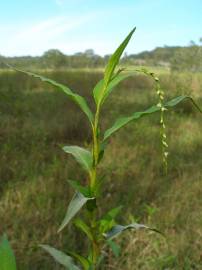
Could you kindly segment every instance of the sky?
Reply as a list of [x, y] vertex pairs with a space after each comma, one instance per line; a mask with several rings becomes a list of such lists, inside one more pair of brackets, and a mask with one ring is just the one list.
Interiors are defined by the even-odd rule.
[[153, 49], [156, 47], [166, 46], [188, 45], [191, 39], [197, 42], [202, 35], [202, 0], [5, 0], [7, 1], [0, 0], [0, 55], [8, 56], [37, 55], [41, 55], [46, 51], [50, 49], [58, 49], [66, 54], [73, 54], [77, 52], [83, 52], [87, 49], [92, 49], [98, 54], [103, 55], [112, 53], [134, 26], [138, 27], [137, 28], [132, 40], [128, 46], [126, 52], [130, 54]]

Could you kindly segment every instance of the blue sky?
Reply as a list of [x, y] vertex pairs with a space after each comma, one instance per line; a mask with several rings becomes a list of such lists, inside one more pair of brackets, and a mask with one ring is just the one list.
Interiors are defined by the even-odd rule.
[[202, 37], [202, 0], [8, 0], [0, 2], [0, 54], [9, 56], [20, 55], [41, 55], [45, 51], [52, 48], [58, 49], [67, 54], [78, 52], [91, 48], [97, 53], [102, 55], [112, 53], [117, 46], [132, 28], [136, 25], [137, 29], [132, 40], [127, 48], [127, 53], [137, 53], [146, 50], [151, 50], [158, 46], [187, 45], [190, 40], [198, 41], [199, 37]]

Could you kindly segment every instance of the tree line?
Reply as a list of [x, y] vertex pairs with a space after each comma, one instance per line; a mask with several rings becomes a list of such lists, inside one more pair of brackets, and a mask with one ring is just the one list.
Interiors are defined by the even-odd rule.
[[[127, 53], [123, 56], [121, 60], [122, 64], [131, 66], [135, 65], [146, 66], [144, 65], [155, 66], [160, 66], [167, 67], [174, 71], [187, 71], [198, 72], [202, 71], [202, 37], [198, 43], [191, 41], [189, 45], [182, 47], [178, 46], [172, 47], [167, 46], [155, 48], [154, 50], [150, 51], [145, 51], [137, 54], [133, 54], [127, 55]], [[92, 49], [89, 49], [84, 52], [79, 52], [72, 55], [67, 55], [56, 49], [50, 49], [41, 56], [32, 56], [10, 57], [0, 56], [0, 68], [3, 69], [7, 68], [5, 63], [18, 67], [29, 69], [64, 69], [85, 68], [101, 68], [105, 66], [110, 56], [110, 55], [101, 56], [96, 54]]]

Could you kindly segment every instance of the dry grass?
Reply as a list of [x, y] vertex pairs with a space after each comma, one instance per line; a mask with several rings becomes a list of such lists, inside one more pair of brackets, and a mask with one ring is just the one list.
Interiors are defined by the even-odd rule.
[[[202, 191], [201, 187], [202, 175], [202, 146], [201, 133], [202, 119], [189, 104], [185, 103], [172, 113], [167, 115], [168, 137], [170, 146], [169, 165], [169, 172], [167, 176], [163, 174], [160, 151], [158, 115], [143, 119], [136, 123], [129, 125], [126, 131], [121, 131], [111, 139], [111, 144], [107, 149], [108, 153], [102, 166], [104, 173], [103, 178], [106, 183], [103, 187], [105, 196], [104, 200], [101, 204], [104, 211], [118, 204], [125, 206], [119, 219], [120, 223], [128, 223], [134, 220], [147, 223], [156, 227], [165, 233], [166, 238], [152, 233], [144, 232], [126, 233], [117, 241], [122, 248], [121, 256], [116, 259], [110, 251], [102, 269], [147, 270], [183, 269], [189, 270], [202, 268], [202, 218], [200, 214], [202, 210]], [[14, 248], [20, 270], [34, 270], [59, 269], [50, 258], [43, 253], [38, 247], [38, 243], [48, 243], [64, 250], [75, 248], [85, 252], [86, 244], [80, 234], [76, 233], [72, 225], [62, 234], [55, 233], [64, 215], [68, 201], [73, 194], [66, 181], [68, 178], [85, 180], [83, 173], [78, 171], [76, 163], [60, 150], [60, 144], [88, 144], [90, 136], [84, 117], [75, 111], [75, 107], [60, 93], [53, 92], [49, 86], [43, 86], [39, 83], [14, 73], [0, 75], [1, 100], [0, 129], [1, 154], [0, 163], [0, 216], [2, 221], [0, 225], [0, 233], [7, 232]], [[155, 99], [151, 82], [142, 76], [138, 76], [124, 83], [112, 95], [111, 102], [107, 102], [103, 114], [103, 128], [110, 125], [119, 114], [126, 115], [137, 110], [148, 107]], [[64, 82], [69, 82], [70, 86], [89, 98], [88, 91], [100, 77], [100, 73], [68, 73], [62, 72], [47, 74]], [[202, 105], [200, 92], [202, 81], [198, 74], [197, 80], [173, 75], [162, 75], [162, 81], [165, 87], [169, 89], [168, 96], [174, 96], [178, 90], [178, 85], [185, 92], [193, 88], [193, 95], [198, 98], [198, 102]]]

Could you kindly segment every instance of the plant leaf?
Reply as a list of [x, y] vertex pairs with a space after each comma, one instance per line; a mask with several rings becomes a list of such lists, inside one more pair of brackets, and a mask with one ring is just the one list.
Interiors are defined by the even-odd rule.
[[157, 232], [158, 233], [162, 234], [161, 232], [153, 228], [151, 228], [145, 225], [136, 223], [133, 223], [125, 226], [121, 225], [115, 225], [111, 230], [104, 234], [104, 236], [108, 239], [112, 239], [116, 237], [120, 234], [126, 230], [131, 229], [139, 230], [140, 229], [146, 229]]
[[85, 205], [87, 201], [94, 199], [94, 198], [85, 197], [84, 195], [78, 192], [73, 196], [73, 197], [69, 205], [64, 219], [61, 225], [58, 230], [59, 233], [69, 222], [78, 212], [83, 206], [84, 205]]
[[16, 263], [14, 254], [9, 243], [6, 235], [3, 235], [3, 236], [0, 243], [0, 270], [16, 270]]
[[[94, 99], [97, 105], [100, 99], [102, 99], [102, 104], [104, 101], [114, 88], [116, 86], [121, 82], [126, 79], [137, 74], [138, 73], [142, 73], [146, 75], [150, 75], [152, 73], [144, 68], [141, 69], [138, 69], [126, 71], [125, 69], [120, 69], [113, 77], [110, 81], [106, 88], [104, 92], [104, 94], [102, 92], [103, 87], [104, 89], [104, 79], [100, 80], [95, 86], [93, 91]], [[104, 95], [102, 96], [101, 96], [102, 94]]]
[[[105, 131], [104, 136], [104, 140], [102, 141], [105, 141], [113, 134], [121, 128], [132, 121], [137, 120], [142, 117], [148, 115], [149, 115], [158, 111], [160, 111], [160, 107], [159, 107], [156, 105], [153, 106], [146, 110], [141, 112], [136, 112], [130, 116], [128, 117], [122, 117], [116, 120], [112, 127]], [[191, 97], [187, 96], [179, 96], [175, 98], [164, 104], [165, 107], [168, 108], [176, 106], [178, 104], [186, 99], [192, 100], [191, 101], [197, 109], [201, 112], [200, 108], [198, 106]]]
[[75, 226], [84, 232], [91, 241], [93, 241], [93, 236], [89, 227], [89, 226], [80, 219], [76, 219], [74, 222]]
[[88, 187], [85, 187], [81, 185], [78, 181], [70, 180], [68, 180], [68, 182], [71, 186], [73, 188], [77, 191], [84, 195], [86, 197], [90, 197], [90, 192]]
[[80, 270], [80, 268], [74, 264], [73, 259], [69, 256], [62, 252], [54, 248], [47, 245], [40, 245], [41, 249], [42, 248], [50, 254], [55, 260], [56, 261], [62, 265], [69, 270]]
[[107, 239], [107, 244], [109, 245], [112, 250], [113, 254], [117, 257], [119, 257], [121, 252], [121, 250], [120, 246], [113, 241], [109, 239], [108, 241]]
[[99, 229], [102, 235], [103, 232], [104, 233], [109, 230], [116, 224], [115, 219], [115, 218], [121, 210], [122, 208], [122, 206], [121, 206], [114, 208], [107, 212], [102, 218], [99, 222]]
[[99, 81], [95, 86], [93, 90], [93, 96], [96, 104], [100, 103], [98, 102], [101, 101], [102, 97], [102, 91], [104, 87], [104, 79], [103, 79]]
[[108, 63], [105, 69], [104, 78], [105, 85], [108, 85], [109, 81], [110, 81], [114, 71], [117, 65], [118, 64], [122, 54], [124, 50], [128, 44], [132, 36], [136, 29], [136, 26], [128, 35], [116, 50], [110, 58]]
[[[95, 88], [93, 92], [94, 98], [97, 105], [102, 103], [104, 97], [106, 98], [108, 90], [107, 91], [109, 83], [112, 79], [113, 74], [116, 67], [119, 62], [120, 59], [123, 52], [130, 40], [136, 28], [134, 28], [125, 39], [121, 44], [116, 50], [110, 58], [108, 63], [105, 69], [104, 75], [104, 79], [99, 82], [98, 83], [95, 87]], [[109, 87], [112, 88], [112, 85]]]
[[120, 73], [115, 76], [109, 83], [102, 97], [101, 96], [102, 92], [100, 91], [103, 89], [104, 85], [104, 79], [100, 80], [96, 85], [93, 91], [94, 99], [96, 103], [97, 105], [100, 99], [101, 101], [102, 99], [102, 104], [104, 101], [110, 93], [111, 93], [115, 86], [116, 86], [122, 81], [129, 77], [134, 75], [136, 73], [129, 72], [131, 73], [127, 72], [129, 73]]
[[105, 149], [107, 145], [107, 142], [102, 142], [100, 143], [99, 154], [98, 159], [98, 163], [101, 161], [104, 156]]
[[71, 89], [64, 85], [57, 82], [53, 80], [37, 74], [14, 68], [12, 66], [8, 65], [11, 68], [17, 71], [28, 75], [41, 80], [42, 81], [48, 83], [62, 91], [66, 94], [67, 94], [70, 99], [76, 103], [87, 116], [91, 124], [92, 122], [93, 124], [93, 115], [86, 101], [83, 97], [79, 95], [74, 93]]
[[74, 252], [69, 252], [68, 250], [67, 254], [69, 255], [78, 261], [79, 261], [79, 262], [84, 268], [84, 270], [89, 270], [89, 269], [91, 266], [90, 262], [89, 261], [89, 260], [82, 256]]
[[68, 153], [72, 154], [77, 161], [77, 162], [81, 164], [83, 168], [89, 172], [91, 171], [93, 164], [93, 160], [91, 152], [83, 148], [76, 146], [64, 146], [63, 149], [66, 153]]

